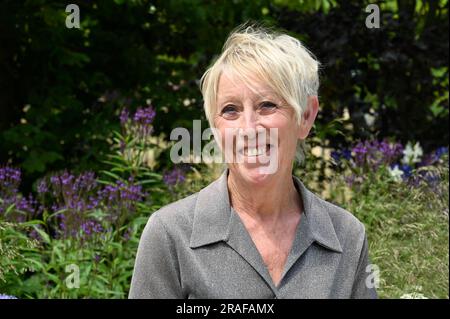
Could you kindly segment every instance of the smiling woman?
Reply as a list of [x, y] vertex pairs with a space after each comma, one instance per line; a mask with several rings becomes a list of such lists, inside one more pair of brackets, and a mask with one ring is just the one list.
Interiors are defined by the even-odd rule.
[[[150, 217], [140, 241], [129, 298], [376, 298], [376, 292], [372, 284], [369, 264], [368, 249], [364, 225], [349, 212], [321, 199], [306, 188], [298, 178], [291, 174], [295, 157], [301, 160], [302, 146], [312, 127], [319, 109], [317, 94], [318, 86], [318, 63], [307, 49], [296, 39], [285, 34], [255, 26], [243, 26], [232, 32], [225, 44], [221, 55], [205, 73], [201, 83], [205, 112], [211, 127], [218, 131], [216, 138], [226, 157], [234, 159], [240, 155], [244, 161], [228, 160], [226, 169], [220, 178], [197, 193], [162, 208]], [[276, 161], [276, 170], [266, 171], [265, 156]], [[229, 146], [225, 141], [229, 138], [233, 141]]]

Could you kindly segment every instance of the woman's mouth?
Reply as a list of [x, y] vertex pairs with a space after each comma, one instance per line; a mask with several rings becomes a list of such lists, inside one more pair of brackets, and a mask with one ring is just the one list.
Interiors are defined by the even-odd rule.
[[269, 156], [272, 145], [270, 144], [265, 144], [263, 145], [259, 145], [255, 147], [244, 147], [239, 150], [239, 154], [240, 154], [247, 157], [255, 157], [265, 155]]

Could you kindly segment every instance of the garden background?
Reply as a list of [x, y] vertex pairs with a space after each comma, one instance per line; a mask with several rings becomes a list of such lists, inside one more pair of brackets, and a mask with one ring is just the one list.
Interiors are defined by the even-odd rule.
[[199, 78], [220, 50], [227, 35], [234, 27], [249, 20], [284, 29], [302, 41], [321, 61], [320, 111], [312, 133], [307, 141], [308, 153], [305, 162], [294, 169], [306, 185], [324, 198], [347, 209], [365, 223], [369, 239], [371, 260], [380, 270], [379, 295], [383, 298], [448, 298], [449, 227], [448, 222], [448, 155], [449, 133], [448, 56], [448, 1], [375, 1], [380, 9], [380, 28], [366, 28], [368, 1], [311, 0], [197, 1], [94, 0], [73, 2], [80, 8], [80, 29], [65, 27], [67, 2], [43, 0], [1, 0], [0, 17], [0, 298], [127, 298], [139, 236], [150, 214], [161, 206], [197, 191], [219, 176], [222, 166], [210, 164], [175, 164], [170, 161], [170, 131], [178, 126], [192, 129], [193, 119], [202, 119], [202, 128], [207, 127], [198, 86]]

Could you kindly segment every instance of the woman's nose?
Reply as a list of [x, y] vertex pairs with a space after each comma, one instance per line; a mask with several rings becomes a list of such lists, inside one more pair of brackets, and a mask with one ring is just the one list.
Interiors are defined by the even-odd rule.
[[259, 123], [259, 117], [256, 111], [252, 107], [244, 110], [243, 118], [244, 122], [243, 124], [242, 122], [243, 129], [256, 129]]
[[239, 135], [244, 138], [245, 141], [249, 142], [250, 140], [255, 141], [260, 138], [265, 139], [265, 128], [262, 124], [260, 120], [260, 116], [256, 110], [252, 107], [244, 110], [243, 118], [242, 116], [243, 121], [240, 126]]

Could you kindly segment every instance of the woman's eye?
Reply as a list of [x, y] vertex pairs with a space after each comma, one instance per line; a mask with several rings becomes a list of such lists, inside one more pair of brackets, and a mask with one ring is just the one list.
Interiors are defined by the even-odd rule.
[[236, 108], [232, 106], [226, 106], [222, 109], [221, 113], [224, 114], [229, 114], [227, 115], [234, 114], [236, 112]]
[[276, 104], [275, 104], [271, 102], [263, 102], [260, 104], [260, 108], [265, 109], [269, 109], [269, 110], [273, 109], [277, 107]]

